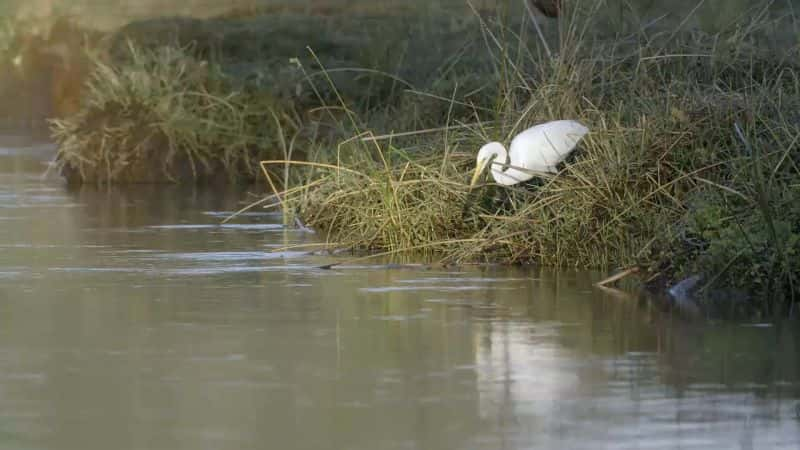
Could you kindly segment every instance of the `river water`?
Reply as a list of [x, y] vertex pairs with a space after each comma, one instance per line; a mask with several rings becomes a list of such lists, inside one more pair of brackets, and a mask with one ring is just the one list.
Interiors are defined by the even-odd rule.
[[70, 191], [55, 177], [41, 177], [51, 149], [8, 138], [0, 146], [0, 449], [359, 449], [742, 448], [800, 448], [800, 333], [797, 323], [690, 323], [655, 311], [640, 300], [599, 291], [591, 286], [599, 274], [498, 267], [443, 269], [389, 266], [367, 260], [325, 271], [316, 267], [338, 259], [280, 248], [320, 240], [315, 234], [282, 227], [279, 215], [258, 210], [222, 227], [219, 221], [241, 205], [245, 193], [174, 187], [86, 188]]

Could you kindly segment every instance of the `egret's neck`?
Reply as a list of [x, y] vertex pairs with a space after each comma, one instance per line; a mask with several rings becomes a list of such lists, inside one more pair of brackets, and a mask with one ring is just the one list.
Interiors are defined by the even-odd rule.
[[497, 143], [492, 148], [492, 154], [496, 155], [493, 160], [490, 169], [491, 175], [497, 184], [508, 186], [518, 184], [521, 180], [517, 173], [518, 171], [507, 167], [507, 165], [512, 163], [509, 160], [508, 152], [502, 144]]

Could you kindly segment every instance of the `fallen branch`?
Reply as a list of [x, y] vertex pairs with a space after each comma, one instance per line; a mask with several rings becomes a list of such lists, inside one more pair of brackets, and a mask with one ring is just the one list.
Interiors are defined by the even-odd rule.
[[597, 283], [595, 283], [595, 286], [602, 287], [606, 287], [608, 284], [613, 283], [627, 277], [640, 271], [639, 267], [630, 267], [616, 274], [604, 279]]

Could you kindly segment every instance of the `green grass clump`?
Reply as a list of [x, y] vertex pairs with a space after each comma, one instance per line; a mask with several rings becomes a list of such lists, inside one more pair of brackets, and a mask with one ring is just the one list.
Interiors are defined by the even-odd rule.
[[[331, 231], [335, 240], [343, 245], [363, 250], [402, 251], [413, 249], [419, 254], [431, 254], [440, 253], [464, 236], [474, 232], [474, 225], [463, 221], [461, 206], [467, 201], [469, 193], [461, 181], [464, 166], [451, 164], [438, 165], [436, 160], [417, 157], [412, 158], [407, 154], [391, 146], [385, 148], [373, 143], [341, 147], [339, 164], [335, 161], [323, 167], [315, 166], [304, 174], [313, 182], [300, 188], [297, 195], [287, 196], [287, 208], [318, 228]], [[358, 169], [342, 168], [343, 164]]]
[[[720, 185], [718, 189], [698, 189], [692, 192], [687, 202], [687, 210], [670, 240], [662, 240], [665, 250], [655, 260], [661, 264], [660, 270], [666, 273], [684, 275], [700, 273], [706, 275], [700, 294], [724, 292], [735, 296], [744, 293], [757, 300], [758, 314], [782, 311], [783, 306], [796, 304], [800, 274], [798, 260], [800, 253], [800, 207], [798, 203], [800, 192], [800, 176], [796, 146], [800, 130], [800, 124], [785, 123], [785, 129], [772, 129], [768, 135], [748, 137], [737, 128], [741, 154], [727, 163], [733, 167], [725, 186]], [[737, 312], [752, 313], [753, 305], [736, 305]]]
[[85, 182], [157, 182], [192, 179], [208, 179], [235, 175], [245, 180], [254, 177], [258, 170], [258, 160], [268, 157], [270, 122], [263, 119], [269, 115], [271, 105], [268, 97], [258, 97], [230, 89], [218, 67], [194, 58], [184, 49], [173, 47], [145, 50], [130, 44], [126, 62], [113, 65], [96, 58], [94, 71], [88, 82], [82, 110], [73, 116], [53, 122], [53, 135], [59, 146], [58, 158], [64, 170], [74, 174], [70, 178]]

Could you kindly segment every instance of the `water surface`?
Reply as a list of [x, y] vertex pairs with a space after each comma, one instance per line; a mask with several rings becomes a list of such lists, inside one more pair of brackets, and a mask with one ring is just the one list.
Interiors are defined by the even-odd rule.
[[175, 187], [86, 188], [69, 191], [55, 177], [41, 178], [51, 148], [20, 148], [0, 147], [0, 448], [6, 449], [333, 449], [718, 448], [799, 448], [800, 437], [800, 334], [796, 323], [692, 324], [660, 314], [636, 299], [609, 295], [591, 287], [599, 274], [514, 268], [433, 269], [389, 266], [367, 261], [323, 271], [317, 266], [340, 260], [299, 250], [276, 251], [287, 246], [318, 242], [315, 234], [284, 227], [276, 214], [258, 210], [222, 227], [219, 221], [240, 206], [247, 193]]

